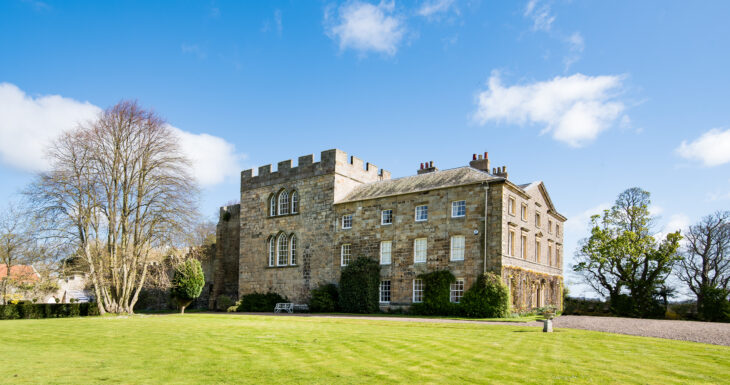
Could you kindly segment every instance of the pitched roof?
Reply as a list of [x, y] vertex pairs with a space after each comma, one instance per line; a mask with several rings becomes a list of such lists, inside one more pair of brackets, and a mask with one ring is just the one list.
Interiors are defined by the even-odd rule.
[[373, 182], [361, 185], [356, 188], [342, 200], [335, 203], [340, 203], [365, 200], [389, 196], [420, 192], [435, 189], [480, 183], [488, 181], [504, 180], [504, 178], [494, 176], [488, 173], [465, 165], [464, 167], [432, 172], [395, 179]]
[[[38, 274], [32, 266], [28, 265], [15, 265], [10, 267], [10, 277], [16, 280], [21, 280], [27, 282], [33, 282], [38, 281], [39, 277]], [[7, 276], [7, 269], [5, 264], [0, 264], [0, 279], [1, 279]]]

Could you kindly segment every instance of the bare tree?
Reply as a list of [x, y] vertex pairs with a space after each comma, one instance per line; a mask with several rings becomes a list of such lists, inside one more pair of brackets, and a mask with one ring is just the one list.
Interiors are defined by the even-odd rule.
[[697, 296], [698, 304], [701, 308], [703, 288], [717, 288], [725, 290], [730, 289], [730, 211], [718, 211], [701, 219], [699, 223], [691, 226], [685, 236], [686, 242], [683, 252], [683, 257], [676, 269], [677, 277]]
[[34, 262], [37, 255], [34, 250], [34, 227], [26, 214], [14, 204], [10, 204], [4, 211], [0, 212], [0, 262], [4, 271], [4, 275], [0, 280], [0, 303], [6, 304], [8, 291], [11, 287], [29, 279], [23, 274], [32, 274], [24, 269], [16, 269], [16, 274], [12, 274], [13, 267], [24, 265], [30, 265]]
[[123, 101], [101, 113], [97, 120], [64, 134], [54, 143], [49, 152], [52, 163], [51, 171], [41, 174], [26, 192], [57, 236], [73, 244], [87, 264], [100, 312], [131, 313], [146, 279], [150, 252], [168, 247], [187, 232], [189, 225], [195, 222], [198, 190], [190, 172], [190, 163], [181, 153], [176, 136], [168, 125], [155, 113], [142, 108], [135, 102]]

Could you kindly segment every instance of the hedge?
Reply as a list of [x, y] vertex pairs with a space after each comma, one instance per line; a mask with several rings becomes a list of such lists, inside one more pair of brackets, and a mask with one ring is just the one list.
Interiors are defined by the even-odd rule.
[[460, 304], [462, 314], [467, 317], [478, 318], [503, 318], [509, 316], [509, 294], [508, 289], [500, 277], [492, 273], [488, 272], [479, 276], [473, 286], [465, 292]]
[[312, 290], [309, 306], [311, 312], [331, 313], [337, 311], [338, 303], [338, 287], [334, 284], [326, 284]]
[[277, 303], [285, 303], [289, 302], [285, 297], [273, 292], [267, 293], [255, 293], [244, 295], [241, 298], [240, 303], [237, 309], [238, 312], [273, 312]]
[[454, 276], [450, 271], [444, 270], [417, 275], [422, 280], [424, 289], [422, 303], [414, 303], [410, 309], [411, 314], [428, 315], [442, 315], [446, 316], [457, 315], [461, 315], [459, 310], [458, 305], [450, 302], [450, 285], [456, 281]]
[[79, 303], [57, 304], [38, 304], [26, 302], [22, 302], [17, 304], [0, 305], [0, 320], [15, 319], [31, 319], [54, 318], [59, 318], [85, 316], [96, 316], [100, 314], [96, 303]]

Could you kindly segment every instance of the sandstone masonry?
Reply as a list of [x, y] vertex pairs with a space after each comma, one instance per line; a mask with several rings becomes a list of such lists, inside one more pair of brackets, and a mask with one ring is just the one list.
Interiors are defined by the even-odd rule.
[[510, 182], [505, 167], [490, 169], [487, 154], [474, 156], [469, 166], [440, 171], [430, 162], [421, 165], [417, 175], [396, 179], [390, 179], [390, 173], [339, 150], [322, 151], [319, 163], [311, 155], [299, 157], [297, 166], [293, 168], [291, 160], [279, 162], [275, 172], [270, 165], [259, 167], [256, 177], [251, 170], [242, 171], [240, 205], [222, 207], [218, 231], [219, 254], [216, 258], [213, 296], [237, 290], [239, 296], [247, 293], [274, 291], [298, 303], [306, 303], [312, 289], [324, 283], [338, 283], [342, 267], [357, 257], [364, 256], [381, 261], [381, 304], [382, 308], [407, 307], [419, 299], [417, 274], [448, 268], [460, 282], [452, 287], [452, 298], [457, 301], [485, 270], [500, 274], [510, 289], [514, 309], [521, 310], [552, 304], [562, 306], [562, 250], [564, 217], [557, 212], [542, 182], [519, 185]]

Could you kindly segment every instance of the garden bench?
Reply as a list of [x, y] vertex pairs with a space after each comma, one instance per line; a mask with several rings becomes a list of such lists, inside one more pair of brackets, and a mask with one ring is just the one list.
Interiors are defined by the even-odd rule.
[[289, 313], [293, 313], [294, 308], [294, 304], [292, 303], [277, 303], [275, 306], [274, 312], [277, 313], [281, 313], [279, 312], [285, 311]]

